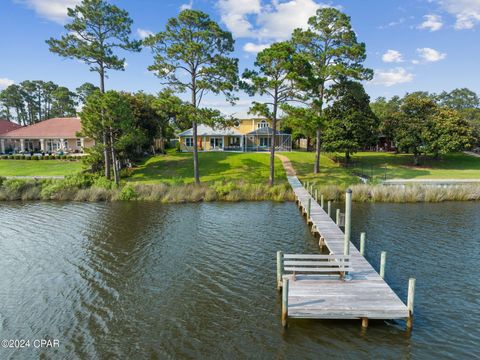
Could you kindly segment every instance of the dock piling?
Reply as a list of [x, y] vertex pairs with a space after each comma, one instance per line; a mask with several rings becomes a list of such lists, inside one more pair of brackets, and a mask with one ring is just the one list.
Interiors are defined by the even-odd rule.
[[340, 227], [340, 209], [336, 209], [336, 225]]
[[288, 278], [284, 278], [283, 280], [282, 299], [282, 326], [285, 327], [287, 326], [288, 310], [288, 298], [289, 282]]
[[311, 198], [308, 198], [307, 213], [307, 221], [310, 217], [311, 211]]
[[330, 218], [331, 216], [331, 201], [329, 200], [327, 204], [327, 213]]
[[318, 188], [316, 188], [315, 191], [315, 200], [318, 204]]
[[351, 231], [351, 227], [352, 205], [352, 190], [348, 189], [346, 193], [345, 215], [345, 222], [344, 243], [344, 255], [349, 255], [350, 251], [349, 247], [350, 245]]
[[362, 328], [366, 329], [368, 326], [368, 318], [364, 318], [366, 317], [362, 318]]
[[321, 194], [321, 201], [320, 199], [321, 203], [320, 204], [322, 209], [324, 209], [324, 196], [325, 195]]
[[277, 289], [280, 290], [282, 286], [282, 272], [283, 252], [281, 251], [277, 251]]
[[381, 253], [380, 270], [380, 275], [383, 280], [385, 276], [386, 256], [387, 255], [385, 251], [382, 251]]
[[415, 288], [416, 281], [415, 278], [411, 278], [409, 279], [408, 288], [407, 307], [409, 312], [409, 316], [406, 324], [408, 329], [411, 329], [413, 326], [414, 300]]
[[363, 231], [360, 235], [360, 253], [363, 257], [365, 253], [365, 247], [366, 233], [364, 232]]

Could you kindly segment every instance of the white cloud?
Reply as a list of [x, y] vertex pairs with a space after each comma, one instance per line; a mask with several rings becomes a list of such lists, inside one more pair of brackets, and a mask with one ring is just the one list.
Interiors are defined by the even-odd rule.
[[416, 50], [418, 51], [417, 52], [423, 61], [428, 62], [436, 62], [445, 59], [447, 55], [446, 53], [441, 53], [438, 51], [434, 49], [430, 48], [420, 48]]
[[255, 44], [251, 42], [247, 42], [243, 47], [243, 49], [245, 52], [252, 53], [257, 53], [263, 50], [268, 47], [269, 47], [269, 44]]
[[6, 78], [0, 78], [0, 89], [2, 89], [6, 88], [11, 85], [14, 84], [14, 81], [10, 79]]
[[444, 10], [456, 17], [455, 29], [459, 30], [466, 29], [470, 29], [475, 28], [476, 24], [480, 22], [480, 0], [436, 0], [441, 6]]
[[217, 4], [221, 15], [221, 19], [232, 33], [236, 37], [248, 37], [253, 35], [253, 26], [249, 21], [247, 17], [248, 15], [261, 13], [261, 4], [260, 0], [244, 0], [240, 1], [234, 0], [219, 0]]
[[218, 8], [220, 9], [221, 19], [236, 38], [249, 37], [260, 39], [279, 40], [283, 40], [287, 39], [295, 28], [305, 28], [310, 17], [314, 16], [317, 9], [323, 7], [330, 7], [328, 5], [311, 0], [291, 0], [281, 2], [277, 0], [271, 0], [267, 3], [262, 5], [261, 0], [218, 0]]
[[314, 16], [317, 9], [320, 8], [328, 7], [328, 5], [318, 3], [312, 0], [290, 0], [292, 1], [284, 2], [272, 1], [272, 5], [267, 7], [257, 16], [257, 24], [260, 28], [258, 31], [259, 38], [265, 38], [279, 40], [283, 40], [288, 39], [295, 28], [306, 28], [310, 17]]
[[137, 34], [141, 39], [145, 39], [145, 38], [154, 34], [152, 31], [145, 29], [138, 28], [137, 30]]
[[414, 76], [402, 67], [397, 67], [397, 68], [386, 70], [376, 70], [374, 78], [372, 81], [373, 84], [386, 86], [388, 87], [413, 81]]
[[38, 15], [52, 21], [63, 24], [67, 18], [67, 8], [74, 8], [81, 0], [15, 0], [15, 2], [20, 3], [25, 5], [29, 8], [34, 10]]
[[399, 51], [393, 50], [389, 50], [384, 54], [382, 56], [382, 60], [387, 63], [398, 63], [403, 62], [403, 58], [401, 53]]
[[438, 15], [434, 15], [430, 14], [431, 15], [425, 15], [424, 17], [424, 21], [417, 27], [420, 29], [428, 29], [433, 32], [433, 31], [437, 31], [440, 30], [443, 26], [442, 18]]
[[180, 11], [186, 10], [188, 9], [192, 9], [193, 5], [193, 0], [191, 0], [187, 3], [185, 3], [180, 6]]

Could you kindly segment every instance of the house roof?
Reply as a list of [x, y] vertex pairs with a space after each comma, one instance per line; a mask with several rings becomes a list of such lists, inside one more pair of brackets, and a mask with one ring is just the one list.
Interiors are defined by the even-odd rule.
[[16, 129], [21, 128], [21, 125], [14, 123], [8, 120], [0, 119], [0, 134], [4, 134], [8, 132], [12, 131]]
[[[259, 128], [247, 134], [248, 135], [272, 135], [273, 133], [273, 129], [269, 127], [262, 127], [264, 128]], [[277, 130], [276, 131], [276, 135], [288, 135], [290, 134], [283, 133]]]
[[[229, 136], [227, 135], [236, 136], [242, 136], [243, 134], [233, 128], [213, 128], [209, 126], [205, 125], [198, 125], [197, 128], [197, 136]], [[193, 136], [193, 128], [192, 128], [183, 132], [178, 135], [180, 137], [188, 137]]]
[[81, 131], [81, 122], [79, 118], [52, 118], [41, 122], [14, 130], [2, 135], [5, 138], [32, 138], [36, 139], [45, 138], [60, 138], [66, 139], [77, 138], [77, 132]]

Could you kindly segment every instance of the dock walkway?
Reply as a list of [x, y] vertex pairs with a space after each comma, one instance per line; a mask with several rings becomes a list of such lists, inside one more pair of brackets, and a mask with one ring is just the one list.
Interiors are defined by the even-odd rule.
[[[350, 280], [346, 281], [340, 278], [324, 277], [316, 275], [296, 275], [296, 280], [290, 282], [288, 296], [288, 317], [293, 318], [336, 319], [391, 319], [408, 318], [409, 314], [407, 307], [354, 246], [350, 243], [350, 266], [354, 269], [349, 272]], [[341, 230], [302, 185], [298, 179], [290, 176], [288, 179], [295, 193], [298, 206], [306, 212], [309, 197], [311, 204], [309, 221], [324, 242], [331, 255], [343, 255], [344, 247], [344, 234]]]
[[[411, 313], [408, 308], [399, 298], [384, 280], [360, 253], [354, 245], [350, 243], [349, 258], [351, 269], [346, 280], [341, 277], [321, 274], [309, 274], [281, 275], [288, 278], [286, 310], [288, 318], [328, 319], [362, 319], [362, 326], [368, 326], [368, 319], [411, 319]], [[295, 175], [288, 160], [283, 157], [281, 159], [287, 171], [287, 177], [296, 197], [296, 203], [307, 218], [307, 222], [312, 226], [312, 231], [318, 233], [321, 243], [325, 245], [331, 255], [344, 256], [344, 247], [345, 235], [339, 227], [316, 201]], [[309, 215], [307, 210], [310, 202]]]

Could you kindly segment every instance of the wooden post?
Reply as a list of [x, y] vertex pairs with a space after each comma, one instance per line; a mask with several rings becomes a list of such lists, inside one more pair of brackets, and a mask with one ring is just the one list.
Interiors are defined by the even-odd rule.
[[289, 282], [288, 278], [284, 278], [283, 280], [282, 299], [282, 326], [285, 327], [287, 326], [288, 312], [288, 300]]
[[327, 213], [330, 218], [331, 216], [331, 201], [328, 201], [327, 206]]
[[280, 290], [282, 286], [282, 274], [283, 252], [281, 251], [277, 251], [277, 289]]
[[318, 204], [318, 188], [316, 188], [315, 191], [315, 200]]
[[340, 209], [336, 209], [336, 225], [339, 226], [340, 226]]
[[362, 318], [362, 328], [365, 328], [365, 330], [368, 326], [368, 318]]
[[381, 253], [380, 271], [380, 275], [384, 280], [385, 273], [386, 257], [386, 253], [387, 252], [383, 251]]
[[360, 253], [363, 257], [365, 253], [365, 247], [366, 233], [364, 232], [363, 231], [360, 235]]
[[416, 281], [414, 277], [409, 279], [408, 288], [407, 307], [409, 312], [409, 316], [407, 320], [407, 328], [410, 329], [413, 327], [413, 323], [414, 303], [415, 285]]
[[321, 202], [320, 204], [323, 210], [324, 207], [324, 196], [325, 195], [321, 194]]
[[352, 190], [348, 189], [346, 193], [345, 217], [345, 225], [344, 246], [344, 255], [349, 255], [349, 250], [351, 235], [351, 227], [352, 205]]
[[310, 217], [311, 211], [311, 197], [308, 198], [307, 213], [307, 221]]

